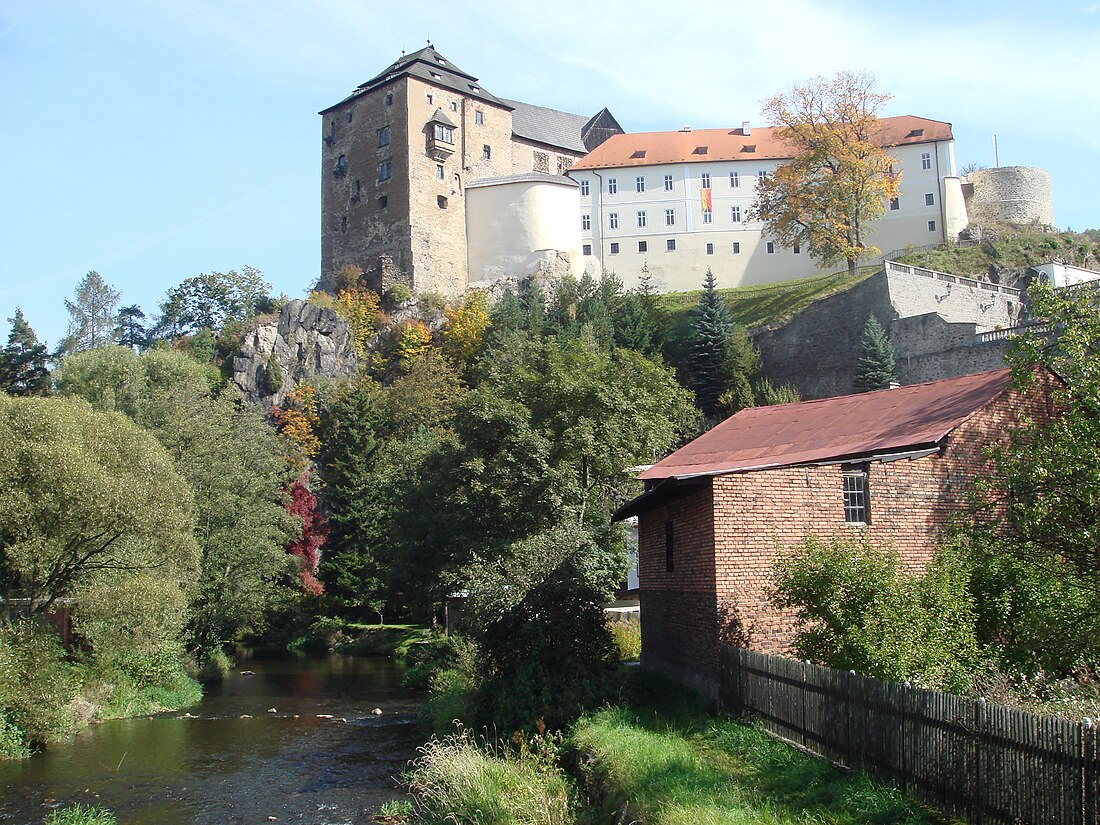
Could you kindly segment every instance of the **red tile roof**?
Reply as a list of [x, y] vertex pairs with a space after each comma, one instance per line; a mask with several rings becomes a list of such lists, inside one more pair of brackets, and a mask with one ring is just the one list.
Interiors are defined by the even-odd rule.
[[[786, 159], [793, 156], [793, 149], [776, 137], [776, 127], [754, 127], [747, 136], [741, 129], [704, 129], [685, 131], [631, 133], [614, 135], [570, 168], [576, 170], [643, 166], [671, 163], [765, 159]], [[953, 139], [950, 123], [911, 116], [881, 118], [877, 142], [886, 147], [949, 140]]]
[[742, 410], [640, 474], [637, 478], [651, 480], [711, 475], [869, 457], [932, 448], [964, 420], [1000, 395], [1008, 386], [1012, 377], [1008, 368], [977, 374], [862, 394]]

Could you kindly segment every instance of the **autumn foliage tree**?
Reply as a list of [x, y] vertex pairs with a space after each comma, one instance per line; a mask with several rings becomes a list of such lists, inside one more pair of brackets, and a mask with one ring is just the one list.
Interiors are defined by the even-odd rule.
[[289, 499], [285, 504], [286, 511], [302, 520], [302, 528], [300, 536], [286, 546], [286, 551], [299, 560], [301, 587], [302, 591], [311, 595], [318, 595], [324, 591], [323, 586], [316, 576], [317, 569], [320, 558], [320, 550], [328, 537], [329, 529], [328, 521], [318, 508], [318, 498], [309, 490], [310, 471], [306, 470], [293, 482], [289, 490]]
[[443, 310], [446, 322], [440, 333], [443, 351], [457, 364], [461, 366], [470, 363], [480, 351], [490, 322], [485, 295], [477, 291], [469, 293], [461, 302], [453, 306], [449, 305]]
[[812, 256], [827, 266], [846, 261], [849, 273], [855, 275], [858, 260], [879, 251], [866, 243], [867, 224], [884, 214], [887, 203], [899, 192], [900, 176], [891, 171], [895, 161], [880, 144], [878, 112], [891, 96], [876, 90], [873, 74], [837, 71], [832, 77], [820, 76], [764, 102], [762, 112], [778, 128], [777, 135], [790, 148], [794, 156], [758, 183], [756, 202], [749, 212], [749, 219], [763, 222], [763, 232], [788, 247], [805, 244]]
[[312, 386], [300, 384], [287, 396], [282, 407], [273, 407], [273, 413], [280, 437], [289, 448], [288, 461], [296, 473], [302, 473], [320, 450], [320, 443], [316, 432], [319, 420], [317, 411], [316, 390]]

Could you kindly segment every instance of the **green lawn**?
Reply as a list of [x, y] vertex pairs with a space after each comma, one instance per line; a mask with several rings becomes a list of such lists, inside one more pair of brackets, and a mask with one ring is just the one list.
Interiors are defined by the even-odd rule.
[[877, 784], [861, 773], [843, 774], [824, 761], [807, 756], [750, 727], [706, 712], [677, 688], [667, 685], [650, 688], [648, 698], [598, 712], [580, 721], [573, 736], [585, 770], [592, 778], [590, 784], [604, 789], [606, 796], [591, 813], [590, 822], [606, 821], [611, 812], [625, 805], [629, 815], [624, 821], [636, 820], [647, 825], [727, 825], [806, 823], [853, 825], [857, 823], [889, 823], [922, 825], [949, 821], [913, 803], [896, 791]]

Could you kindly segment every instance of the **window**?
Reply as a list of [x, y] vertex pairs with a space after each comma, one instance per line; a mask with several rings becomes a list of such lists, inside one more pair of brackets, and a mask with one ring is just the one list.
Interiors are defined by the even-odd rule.
[[614, 255], [619, 253], [619, 246], [620, 246], [618, 242], [610, 242], [610, 254]]
[[705, 248], [705, 254], [710, 255], [714, 254], [714, 243], [706, 243]]
[[704, 211], [703, 214], [703, 224], [709, 224], [713, 223], [713, 211]]
[[665, 209], [665, 226], [674, 226], [676, 221], [675, 220], [675, 209]]
[[342, 215], [341, 222], [341, 231], [346, 233], [347, 229], [347, 217]]
[[388, 204], [388, 196], [380, 196], [377, 200], [377, 205], [378, 209], [385, 209]]
[[487, 144], [483, 146], [483, 160], [491, 160], [491, 146]]
[[775, 254], [775, 246], [774, 242], [768, 241], [766, 244], [766, 248], [767, 254]]
[[592, 256], [592, 244], [582, 244], [582, 254], [585, 256]]
[[735, 223], [739, 223], [742, 219], [741, 210], [741, 206], [731, 206], [731, 222]]
[[637, 251], [640, 253], [644, 253], [648, 251], [648, 242], [644, 240], [637, 241]]
[[450, 108], [452, 112], [457, 112], [457, 102], [451, 100], [450, 104]]
[[378, 148], [382, 148], [388, 146], [390, 143], [390, 126], [385, 126], [378, 130]]
[[454, 128], [446, 125], [438, 123], [434, 125], [433, 135], [435, 140], [450, 144], [454, 144]]
[[586, 179], [582, 179], [580, 182], [580, 194], [583, 196], [588, 196], [590, 193], [590, 182]]
[[478, 110], [475, 113], [475, 124], [480, 125], [484, 125], [484, 115], [482, 111]]
[[547, 153], [535, 150], [533, 153], [533, 167], [534, 171], [548, 174], [550, 166], [549, 163], [549, 154]]
[[645, 210], [639, 210], [637, 213], [637, 226], [640, 228], [645, 228], [647, 225], [647, 214]]
[[864, 524], [868, 523], [869, 507], [867, 484], [867, 471], [862, 469], [848, 469], [843, 471], [843, 497], [844, 519], [845, 523]]
[[608, 178], [607, 183], [607, 188], [608, 194], [617, 194], [617, 178]]
[[392, 178], [392, 160], [385, 160], [378, 164], [378, 176], [377, 178], [378, 182], [382, 182], [387, 181]]
[[732, 242], [732, 254], [740, 254], [741, 250], [739, 242]]
[[591, 216], [588, 214], [582, 214], [581, 219], [581, 223], [582, 231], [591, 231]]
[[673, 191], [673, 175], [667, 173], [664, 177], [664, 191]]
[[354, 182], [354, 188], [353, 201], [358, 202], [361, 196], [361, 182], [357, 178]]
[[346, 174], [348, 165], [347, 160], [345, 155], [339, 155], [336, 166], [335, 173], [339, 175]]
[[665, 568], [666, 572], [674, 572], [674, 532], [673, 521], [670, 520], [665, 523]]
[[935, 204], [934, 193], [925, 193], [925, 206], [932, 206]]
[[800, 245], [801, 244], [795, 243], [792, 248], [793, 255], [794, 254], [800, 254], [801, 250]]
[[437, 195], [437, 206], [441, 209], [446, 209], [448, 206], [448, 197], [441, 195]]
[[923, 152], [921, 156], [921, 166], [923, 170], [931, 170], [931, 154], [927, 152]]
[[739, 188], [739, 173], [735, 171], [731, 171], [729, 174], [729, 184], [730, 188]]
[[349, 110], [347, 113], [347, 123], [351, 123], [353, 119], [353, 111]]
[[666, 251], [676, 251], [676, 240], [671, 238], [666, 240]]
[[769, 175], [768, 171], [764, 170], [759, 170], [757, 173], [758, 181], [762, 181], [766, 180]]
[[442, 164], [436, 164], [436, 170], [435, 177], [439, 180], [444, 180], [444, 168]]
[[636, 192], [640, 193], [645, 191], [645, 180], [644, 176], [637, 176], [635, 182], [636, 188]]
[[433, 96], [431, 93], [427, 93], [426, 96], [426, 101], [429, 105], [433, 104], [434, 100]]
[[393, 102], [393, 93], [386, 93], [385, 97], [384, 102], [386, 106], [391, 106]]
[[900, 201], [898, 197], [890, 198], [889, 209], [892, 211], [896, 211], [900, 209]]
[[619, 227], [619, 221], [617, 213], [608, 213], [608, 226], [610, 230], [617, 230]]
[[711, 189], [711, 178], [710, 173], [705, 172], [701, 174], [701, 189]]
[[929, 220], [927, 223], [927, 227], [929, 232], [935, 232], [937, 227], [936, 226], [936, 220]]

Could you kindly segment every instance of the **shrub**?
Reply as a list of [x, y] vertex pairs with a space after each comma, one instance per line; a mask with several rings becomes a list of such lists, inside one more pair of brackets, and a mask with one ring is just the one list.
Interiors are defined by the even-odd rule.
[[8, 625], [0, 626], [0, 742], [7, 753], [14, 757], [26, 755], [49, 740], [71, 729], [73, 722], [69, 708], [76, 695], [77, 684], [72, 668], [64, 662], [64, 653], [56, 636], [51, 630], [28, 619], [20, 619]]
[[608, 626], [613, 640], [619, 651], [620, 659], [625, 662], [639, 660], [641, 651], [641, 632], [639, 623], [632, 621], [611, 621]]
[[419, 749], [420, 755], [405, 778], [414, 796], [418, 822], [456, 825], [565, 825], [574, 821], [568, 783], [563, 775], [542, 753], [540, 743], [530, 748], [522, 739], [519, 749], [491, 752], [480, 746], [466, 730], [441, 739], [432, 739]]
[[404, 284], [397, 283], [391, 285], [386, 289], [385, 294], [386, 300], [391, 307], [395, 307], [403, 305], [412, 298], [412, 292], [410, 288]]

